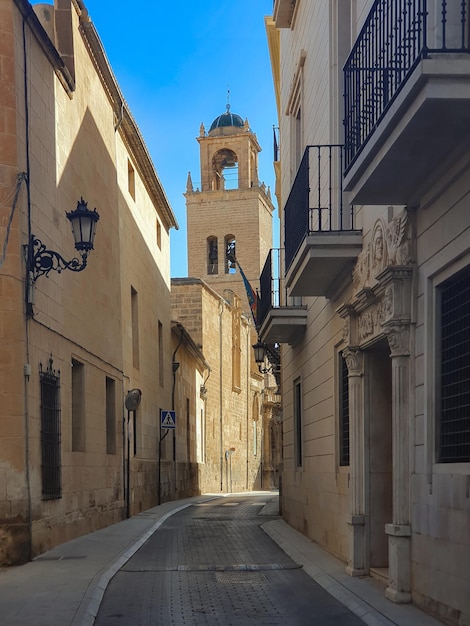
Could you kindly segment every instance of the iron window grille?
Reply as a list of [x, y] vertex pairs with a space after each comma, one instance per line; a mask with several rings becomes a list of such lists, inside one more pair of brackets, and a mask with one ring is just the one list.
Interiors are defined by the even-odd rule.
[[340, 355], [340, 367], [339, 394], [340, 398], [339, 407], [339, 429], [340, 439], [339, 443], [340, 447], [340, 466], [348, 466], [350, 463], [350, 443], [349, 412], [349, 391], [348, 370], [346, 361], [344, 357]]
[[42, 483], [42, 498], [46, 500], [51, 499], [57, 499], [62, 497], [61, 471], [61, 422], [60, 399], [60, 372], [53, 369], [53, 361], [51, 356], [47, 369], [43, 370], [40, 363], [41, 424]]
[[444, 283], [439, 292], [440, 332], [440, 397], [437, 405], [439, 409], [438, 420], [438, 461], [443, 463], [470, 462], [470, 267], [466, 267]]

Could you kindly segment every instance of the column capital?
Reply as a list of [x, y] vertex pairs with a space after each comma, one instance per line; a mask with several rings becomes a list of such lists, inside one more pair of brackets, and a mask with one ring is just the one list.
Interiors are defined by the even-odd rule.
[[348, 372], [350, 376], [359, 376], [363, 374], [363, 370], [364, 356], [363, 351], [359, 348], [351, 346], [346, 348], [341, 352], [347, 364]]
[[405, 322], [392, 321], [385, 324], [383, 329], [388, 341], [392, 357], [405, 356], [410, 356], [410, 324]]

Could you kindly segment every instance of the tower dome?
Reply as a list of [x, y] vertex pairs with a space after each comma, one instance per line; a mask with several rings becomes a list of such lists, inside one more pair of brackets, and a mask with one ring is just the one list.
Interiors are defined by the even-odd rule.
[[208, 135], [222, 134], [220, 133], [226, 134], [228, 133], [222, 129], [228, 129], [232, 128], [237, 129], [244, 127], [244, 122], [242, 118], [238, 115], [230, 112], [230, 104], [226, 104], [226, 112], [218, 116], [212, 123]]

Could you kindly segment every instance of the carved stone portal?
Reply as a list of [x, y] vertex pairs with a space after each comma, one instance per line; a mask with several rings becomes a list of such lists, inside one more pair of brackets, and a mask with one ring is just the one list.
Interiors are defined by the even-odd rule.
[[364, 417], [369, 412], [363, 401], [368, 402], [364, 394], [364, 352], [380, 340], [387, 339], [392, 361], [391, 399], [393, 474], [392, 479], [393, 515], [383, 532], [389, 536], [389, 583], [386, 596], [397, 602], [405, 602], [410, 600], [409, 459], [410, 390], [409, 386], [412, 284], [414, 257], [412, 215], [406, 209], [388, 223], [379, 218], [373, 226], [371, 239], [359, 256], [353, 274], [354, 298], [337, 311], [344, 320], [343, 336], [345, 345], [343, 352], [348, 367], [351, 459], [350, 551], [347, 570], [351, 575], [359, 575], [368, 571], [367, 536], [368, 503], [365, 492], [370, 470], [364, 460], [369, 454]]

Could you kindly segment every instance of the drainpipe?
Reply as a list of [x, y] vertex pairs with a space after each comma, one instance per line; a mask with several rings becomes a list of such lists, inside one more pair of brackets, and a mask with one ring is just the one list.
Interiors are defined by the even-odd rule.
[[[32, 503], [31, 488], [30, 465], [29, 430], [29, 400], [28, 385], [30, 377], [29, 326], [30, 318], [29, 311], [27, 308], [26, 313], [25, 327], [26, 351], [26, 363], [24, 369], [24, 422], [25, 444], [25, 476], [27, 496], [27, 516], [29, 561], [32, 557]], [[24, 98], [26, 170], [27, 210], [28, 250], [27, 268], [30, 267], [31, 244], [31, 207], [30, 184], [30, 160], [29, 127], [28, 84], [28, 72], [26, 38], [26, 19], [23, 15], [22, 26], [22, 37], [24, 72]], [[27, 269], [26, 280], [26, 290], [29, 290], [30, 278]], [[29, 300], [30, 299], [26, 298], [26, 307], [30, 307]]]

